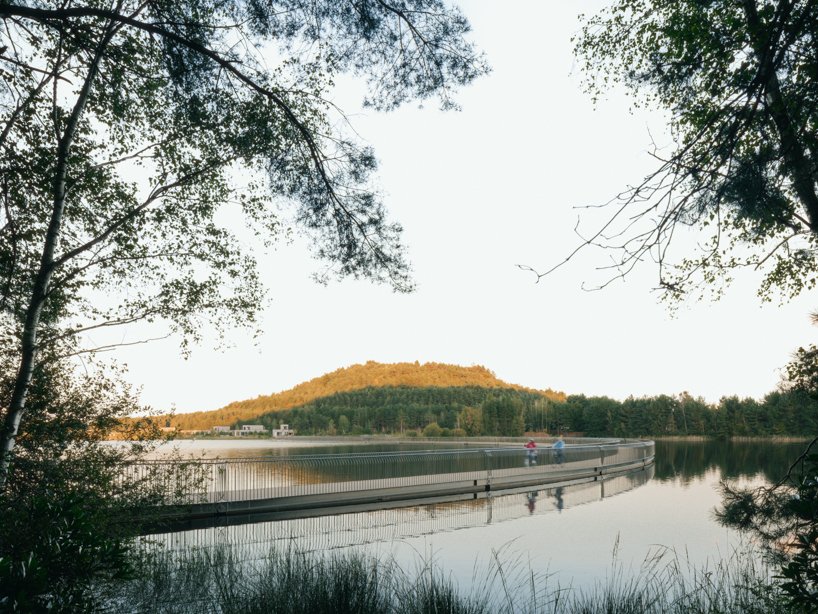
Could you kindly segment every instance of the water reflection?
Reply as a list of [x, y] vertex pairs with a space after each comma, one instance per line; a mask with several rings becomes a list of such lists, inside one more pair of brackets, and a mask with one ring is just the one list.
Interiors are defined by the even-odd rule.
[[654, 474], [654, 466], [631, 473], [613, 476], [603, 480], [533, 490], [529, 488], [500, 496], [487, 495], [474, 499], [318, 517], [277, 520], [151, 535], [141, 538], [144, 548], [162, 547], [171, 552], [183, 552], [190, 548], [227, 548], [240, 551], [241, 558], [250, 559], [264, 556], [272, 547], [281, 548], [293, 546], [303, 551], [326, 550], [379, 542], [392, 542], [437, 533], [496, 524], [528, 516], [545, 514], [594, 502], [634, 489], [650, 481]]
[[[183, 445], [182, 452], [196, 456], [229, 458], [250, 457], [288, 457], [298, 459], [299, 474], [287, 477], [277, 475], [283, 470], [276, 463], [245, 466], [243, 480], [253, 484], [289, 483], [312, 484], [335, 480], [374, 479], [423, 472], [424, 468], [413, 467], [408, 455], [397, 465], [398, 469], [387, 469], [374, 461], [374, 452], [411, 452], [437, 448], [432, 442], [408, 442], [398, 443], [370, 442], [342, 444], [332, 441], [320, 446], [316, 442], [288, 441], [284, 442], [205, 440], [174, 442]], [[756, 440], [739, 442], [717, 441], [656, 441], [656, 479], [661, 482], [671, 481], [686, 485], [715, 473], [722, 479], [760, 478], [775, 483], [785, 474], [791, 463], [804, 450], [805, 442], [777, 442]], [[320, 455], [350, 453], [349, 462], [322, 463]], [[446, 442], [447, 447], [469, 447], [460, 442]], [[510, 466], [517, 462], [512, 454], [509, 459]], [[474, 442], [483, 448], [487, 442]], [[360, 460], [362, 454], [370, 457], [364, 461]], [[231, 481], [240, 484], [237, 477]]]
[[[475, 581], [475, 568], [497, 552], [511, 552], [507, 560], [519, 555], [530, 565], [565, 586], [590, 589], [611, 571], [611, 552], [616, 551], [625, 579], [638, 575], [643, 559], [658, 546], [683, 554], [689, 565], [707, 566], [742, 545], [741, 537], [715, 522], [712, 511], [720, 504], [719, 479], [756, 479], [778, 480], [807, 443], [755, 442], [656, 442], [655, 480], [652, 467], [646, 472], [599, 483], [540, 489], [531, 487], [495, 498], [411, 506], [407, 508], [244, 525], [151, 536], [154, 544], [166, 545], [173, 554], [194, 546], [209, 548], [221, 544], [233, 550], [238, 558], [254, 561], [268, 553], [271, 547], [284, 548], [291, 545], [310, 550], [361, 546], [363, 551], [395, 558], [405, 568], [411, 568], [419, 557], [436, 559], [465, 592]], [[245, 448], [235, 456], [256, 456]], [[315, 454], [314, 448], [302, 452]], [[388, 445], [383, 451], [396, 449]]]
[[656, 479], [660, 481], [679, 480], [684, 484], [703, 477], [717, 469], [721, 479], [731, 480], [761, 476], [768, 482], [776, 482], [784, 475], [795, 458], [804, 451], [807, 444], [802, 442], [745, 441], [740, 442], [724, 441], [656, 441]]
[[438, 441], [422, 441], [418, 442], [406, 441], [373, 441], [364, 439], [341, 443], [332, 440], [320, 441], [299, 438], [277, 439], [249, 439], [225, 437], [217, 439], [177, 439], [162, 445], [150, 454], [149, 458], [160, 459], [172, 455], [175, 449], [184, 456], [209, 459], [220, 458], [226, 459], [272, 457], [284, 457], [323, 454], [350, 454], [413, 451], [436, 451], [442, 449], [458, 449], [498, 447], [506, 447], [508, 443], [478, 440], [468, 441], [454, 441], [442, 438]]

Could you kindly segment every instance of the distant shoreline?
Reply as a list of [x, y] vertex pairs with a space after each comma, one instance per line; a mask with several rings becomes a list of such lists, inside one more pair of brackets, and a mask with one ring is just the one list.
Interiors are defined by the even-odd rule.
[[[732, 436], [726, 439], [732, 442], [750, 442], [757, 441], [786, 443], [811, 441], [817, 435], [807, 436], [772, 435], [770, 436]], [[646, 436], [645, 439], [651, 439], [655, 441], [671, 442], [675, 441], [682, 442], [708, 442], [718, 440], [719, 437], [699, 435], [681, 435], [677, 436]]]

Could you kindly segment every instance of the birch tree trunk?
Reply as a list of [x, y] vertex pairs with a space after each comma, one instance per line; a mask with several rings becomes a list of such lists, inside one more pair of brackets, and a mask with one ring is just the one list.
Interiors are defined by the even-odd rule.
[[39, 266], [34, 282], [25, 316], [20, 349], [20, 362], [7, 413], [0, 434], [0, 492], [5, 490], [8, 479], [10, 458], [26, 407], [26, 397], [36, 365], [38, 351], [37, 340], [42, 311], [48, 296], [51, 280], [55, 266], [55, 254], [59, 239], [65, 204], [69, 153], [90, 92], [99, 71], [99, 65], [105, 48], [116, 31], [115, 24], [110, 21], [97, 48], [62, 135], [57, 145], [56, 160], [53, 183], [53, 203], [49, 225], [45, 237]]

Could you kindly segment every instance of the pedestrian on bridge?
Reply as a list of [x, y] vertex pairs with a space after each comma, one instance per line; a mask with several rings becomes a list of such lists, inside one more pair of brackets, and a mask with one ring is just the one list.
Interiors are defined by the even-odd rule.
[[537, 464], [537, 447], [536, 443], [533, 438], [530, 438], [524, 447], [526, 448], [526, 466], [535, 465]]
[[557, 464], [562, 464], [564, 461], [564, 453], [565, 443], [561, 434], [557, 440], [552, 447], [554, 453], [554, 457]]

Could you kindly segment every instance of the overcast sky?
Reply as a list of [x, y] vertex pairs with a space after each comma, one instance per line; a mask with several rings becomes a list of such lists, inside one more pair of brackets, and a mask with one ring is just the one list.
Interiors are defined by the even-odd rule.
[[[713, 402], [726, 395], [760, 397], [777, 386], [781, 369], [795, 349], [818, 338], [807, 317], [818, 306], [810, 294], [782, 306], [761, 303], [755, 295], [757, 277], [738, 280], [722, 301], [684, 303], [674, 316], [654, 293], [658, 271], [648, 262], [625, 281], [598, 292], [583, 291], [581, 284], [599, 279], [593, 268], [605, 263], [604, 254], [587, 252], [535, 285], [535, 277], [514, 267], [520, 262], [543, 270], [564, 258], [576, 245], [577, 206], [602, 204], [655, 168], [648, 152], [652, 137], [661, 140], [666, 133], [661, 113], [632, 113], [622, 92], [613, 92], [595, 108], [583, 90], [570, 39], [578, 31], [578, 12], [595, 12], [604, 1], [553, 2], [472, 0], [459, 3], [473, 25], [473, 38], [488, 56], [494, 72], [460, 93], [461, 112], [439, 112], [433, 103], [422, 109], [411, 106], [386, 115], [359, 109], [360, 91], [353, 83], [340, 86], [336, 100], [351, 114], [355, 130], [376, 149], [381, 164], [378, 178], [393, 218], [403, 223], [418, 289], [411, 295], [394, 294], [389, 288], [353, 281], [316, 286], [309, 274], [322, 268], [299, 240], [260, 258], [271, 299], [263, 314], [263, 335], [255, 340], [240, 330], [230, 337], [232, 348], [215, 353], [212, 342], [196, 347], [188, 360], [182, 359], [176, 339], [122, 349], [116, 357], [130, 367], [130, 380], [142, 387], [142, 401], [157, 408], [184, 411], [216, 409], [229, 402], [283, 390], [337, 368], [365, 362], [427, 361], [486, 366], [509, 383], [617, 398], [687, 391]], [[584, 219], [587, 229], [594, 222], [591, 211]]]

